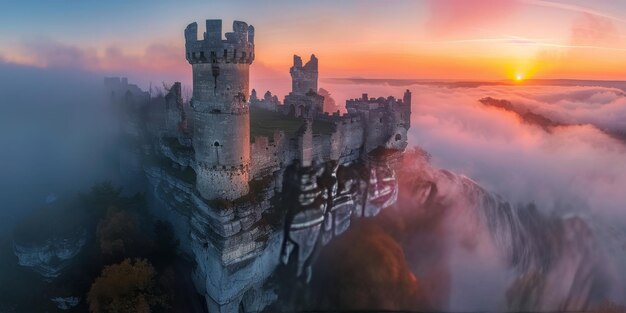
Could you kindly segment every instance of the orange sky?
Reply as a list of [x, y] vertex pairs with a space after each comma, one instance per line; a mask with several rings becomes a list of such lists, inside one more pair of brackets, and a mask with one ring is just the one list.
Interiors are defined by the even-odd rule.
[[205, 18], [223, 18], [225, 30], [229, 29], [232, 19], [240, 19], [256, 26], [256, 61], [252, 68], [254, 80], [281, 80], [287, 76], [293, 53], [307, 57], [314, 52], [320, 59], [321, 77], [356, 77], [485, 80], [513, 79], [518, 77], [529, 78], [626, 79], [626, 2], [606, 0], [591, 1], [575, 0], [382, 0], [297, 2], [281, 0], [270, 5], [261, 1], [193, 2], [186, 4], [127, 4], [118, 0], [103, 4], [53, 5], [43, 3], [37, 11], [18, 3], [10, 5], [0, 15], [0, 59], [10, 62], [43, 66], [70, 66], [128, 76], [139, 81], [189, 80], [189, 69], [183, 57], [183, 29], [189, 22], [198, 21], [202, 32]]

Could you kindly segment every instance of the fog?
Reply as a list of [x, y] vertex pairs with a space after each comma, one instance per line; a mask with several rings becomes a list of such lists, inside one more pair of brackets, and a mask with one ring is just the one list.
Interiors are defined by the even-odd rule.
[[0, 156], [0, 197], [2, 203], [0, 213], [0, 232], [9, 231], [16, 220], [31, 210], [44, 204], [48, 195], [64, 196], [82, 190], [87, 190], [95, 182], [114, 178], [114, 160], [111, 156], [112, 132], [114, 126], [103, 100], [103, 76], [99, 74], [76, 69], [56, 68], [40, 68], [10, 64], [0, 62], [0, 145], [2, 149]]
[[[617, 284], [626, 280], [626, 268], [624, 246], [626, 215], [624, 211], [626, 178], [626, 144], [620, 134], [626, 133], [626, 97], [621, 89], [590, 84], [581, 86], [497, 85], [453, 88], [448, 84], [416, 84], [404, 85], [327, 82], [321, 81], [320, 87], [327, 89], [341, 107], [347, 98], [356, 98], [366, 91], [372, 97], [401, 96], [406, 88], [413, 92], [412, 123], [409, 132], [410, 145], [423, 147], [432, 157], [432, 168], [416, 173], [437, 183], [443, 196], [436, 206], [422, 212], [415, 211], [422, 200], [415, 189], [402, 189], [398, 207], [383, 214], [380, 218], [360, 224], [333, 243], [320, 259], [312, 286], [325, 290], [334, 284], [332, 266], [345, 269], [353, 268], [353, 262], [377, 264], [365, 277], [361, 271], [342, 271], [349, 279], [361, 279], [364, 287], [380, 282], [371, 277], [387, 277], [388, 282], [402, 287], [384, 292], [380, 298], [364, 300], [368, 290], [361, 288], [353, 299], [366, 306], [374, 303], [460, 310], [502, 309], [509, 289], [517, 276], [515, 270], [480, 218], [481, 213], [465, 198], [459, 182], [471, 182], [515, 205], [535, 204], [545, 219], [579, 216], [588, 223], [602, 249], [610, 254], [609, 261], [599, 261]], [[104, 73], [58, 67], [40, 68], [0, 63], [0, 174], [0, 232], [7, 232], [18, 218], [44, 204], [49, 194], [60, 197], [90, 188], [94, 182], [117, 179], [115, 140], [116, 121], [112, 119], [102, 91]], [[517, 112], [532, 112], [563, 125], [547, 129], [524, 121], [518, 113], [484, 105], [479, 100], [485, 97], [508, 100]], [[607, 293], [614, 301], [623, 300], [624, 290], [612, 282]], [[555, 266], [567, 273], [577, 269], [579, 264]], [[446, 169], [460, 175], [451, 179], [437, 169]], [[333, 284], [324, 286], [325, 277]], [[363, 240], [360, 245], [353, 244], [354, 240]]]
[[[426, 175], [437, 168], [446, 169], [460, 175], [451, 181], [443, 174], [430, 179], [444, 196], [443, 206], [437, 208], [447, 217], [435, 220], [427, 219], [438, 231], [424, 233], [423, 226], [403, 228], [404, 237], [396, 238], [403, 246], [407, 261], [421, 283], [428, 284], [430, 279], [420, 276], [419, 270], [430, 253], [434, 253], [445, 270], [437, 269], [440, 280], [449, 281], [450, 289], [442, 293], [444, 308], [454, 310], [500, 310], [505, 307], [507, 291], [523, 271], [516, 273], [506, 257], [506, 249], [530, 250], [533, 259], [532, 246], [539, 244], [551, 247], [549, 253], [565, 259], [546, 272], [546, 280], [553, 280], [552, 295], [545, 298], [555, 303], [584, 284], [569, 281], [570, 275], [599, 265], [606, 274], [593, 274], [605, 287], [606, 297], [616, 303], [624, 300], [623, 284], [626, 279], [626, 257], [624, 251], [626, 215], [623, 209], [626, 202], [626, 145], [614, 133], [626, 131], [626, 98], [621, 90], [607, 87], [585, 86], [479, 86], [468, 88], [451, 88], [449, 84], [418, 84], [399, 86], [382, 83], [327, 83], [320, 86], [328, 89], [339, 103], [368, 91], [370, 97], [394, 95], [399, 98], [407, 87], [413, 92], [412, 123], [409, 133], [410, 144], [420, 146], [432, 155], [433, 169], [415, 171], [414, 176]], [[592, 238], [579, 229], [571, 246], [549, 246], [552, 228], [549, 223], [540, 231], [522, 233], [522, 246], [513, 246], [507, 239], [507, 233], [491, 234], [486, 220], [480, 220], [484, 210], [471, 201], [461, 180], [464, 176], [489, 192], [514, 205], [536, 204], [543, 220], [564, 221], [565, 228], [571, 228], [568, 218], [578, 215], [592, 230]], [[485, 97], [508, 100], [520, 112], [533, 112], [564, 125], [546, 129], [523, 120], [517, 113], [483, 105], [479, 100]], [[405, 186], [397, 210], [387, 214], [398, 215], [405, 219], [425, 219], [414, 215], [425, 210], [414, 187]], [[506, 242], [511, 246], [499, 248], [497, 240]], [[589, 252], [586, 242], [593, 242], [594, 252]], [[385, 228], [388, 233], [395, 233], [394, 226]], [[594, 260], [583, 261], [586, 255], [593, 255]], [[423, 249], [424, 242], [429, 242], [429, 249]]]
[[[481, 86], [474, 88], [451, 88], [443, 86], [420, 85], [400, 86], [365, 84], [327, 84], [320, 85], [328, 89], [339, 103], [344, 103], [342, 99], [358, 97], [364, 91], [375, 97], [393, 95], [399, 98], [406, 88], [413, 92], [412, 124], [409, 133], [410, 144], [420, 146], [432, 154], [434, 165], [468, 176], [490, 191], [500, 194], [512, 202], [535, 202], [544, 208], [551, 209], [567, 208], [602, 214], [625, 221], [626, 215], [622, 211], [626, 196], [621, 190], [626, 184], [626, 146], [624, 141], [617, 139], [605, 130], [626, 131], [626, 98], [621, 90], [601, 87], [541, 86]], [[550, 133], [538, 126], [525, 123], [514, 113], [482, 105], [478, 100], [485, 97], [508, 100], [514, 105], [571, 126], [556, 127]]]

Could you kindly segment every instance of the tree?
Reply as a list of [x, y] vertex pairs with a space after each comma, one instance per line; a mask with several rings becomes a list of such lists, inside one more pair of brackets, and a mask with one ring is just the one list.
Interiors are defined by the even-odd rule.
[[[107, 212], [106, 216], [98, 223], [97, 230], [97, 238], [100, 249], [103, 255], [119, 260], [133, 253], [138, 253], [142, 245], [138, 228], [137, 217], [125, 210], [120, 210], [115, 207], [110, 207]], [[136, 254], [131, 256], [137, 256]]]
[[94, 313], [120, 313], [131, 312], [148, 313], [165, 307], [166, 301], [159, 293], [155, 285], [155, 271], [153, 267], [147, 260], [139, 259], [126, 259], [120, 263], [105, 267], [100, 276], [95, 280], [90, 289], [87, 296], [90, 311]]

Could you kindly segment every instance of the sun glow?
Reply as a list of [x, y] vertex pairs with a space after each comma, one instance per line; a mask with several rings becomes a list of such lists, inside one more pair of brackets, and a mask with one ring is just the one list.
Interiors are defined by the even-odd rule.
[[524, 75], [522, 74], [516, 74], [515, 76], [515, 80], [519, 82], [520, 80], [521, 82], [524, 78]]

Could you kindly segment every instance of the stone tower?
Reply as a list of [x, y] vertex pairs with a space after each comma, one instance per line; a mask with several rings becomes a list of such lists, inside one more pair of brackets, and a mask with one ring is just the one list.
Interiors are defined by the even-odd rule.
[[222, 198], [232, 200], [248, 193], [248, 184], [250, 177], [250, 122], [247, 96], [249, 92], [249, 68], [254, 59], [254, 28], [241, 21], [233, 21], [233, 31], [225, 34], [226, 39], [222, 39], [222, 20], [206, 20], [206, 31], [200, 41], [197, 36], [197, 23], [192, 23], [185, 28], [186, 58], [192, 66], [193, 76], [193, 95], [192, 99], [193, 117], [193, 145], [195, 150], [196, 170], [196, 189], [204, 199]]
[[300, 56], [294, 55], [294, 64], [290, 69], [290, 73], [292, 77], [292, 92], [296, 94], [306, 94], [312, 91], [312, 92], [318, 93], [318, 59], [312, 54], [310, 60], [303, 66], [302, 60]]

